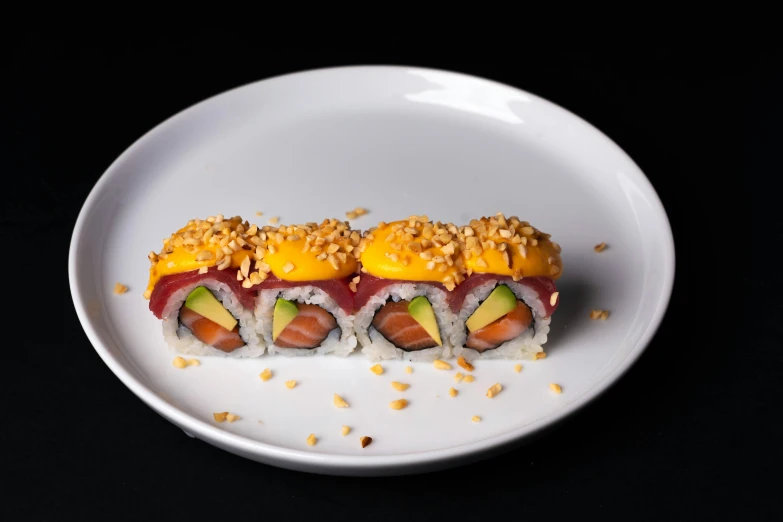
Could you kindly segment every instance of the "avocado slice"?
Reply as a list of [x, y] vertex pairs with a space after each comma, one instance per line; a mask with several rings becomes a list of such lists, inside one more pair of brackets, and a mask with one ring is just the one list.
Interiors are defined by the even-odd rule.
[[273, 341], [275, 341], [282, 332], [294, 319], [298, 314], [299, 311], [297, 306], [294, 302], [280, 298], [278, 298], [275, 305], [273, 317]]
[[467, 320], [466, 325], [469, 331], [473, 332], [484, 327], [514, 310], [517, 306], [517, 299], [513, 292], [505, 285], [498, 285], [490, 294], [487, 298]]
[[236, 327], [237, 321], [233, 316], [211, 292], [205, 287], [201, 286], [194, 289], [187, 297], [185, 303], [186, 307], [206, 318], [231, 331]]
[[423, 296], [418, 296], [412, 300], [408, 306], [408, 311], [412, 317], [416, 320], [435, 341], [439, 347], [442, 343], [436, 318], [431, 305], [427, 298]]

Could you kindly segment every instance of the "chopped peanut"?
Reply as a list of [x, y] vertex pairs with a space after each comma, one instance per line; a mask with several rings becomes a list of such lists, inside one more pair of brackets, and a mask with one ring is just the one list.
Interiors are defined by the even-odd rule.
[[219, 413], [213, 413], [214, 420], [219, 423], [221, 423], [225, 421], [228, 415], [228, 412], [223, 412]]
[[404, 391], [408, 389], [410, 385], [409, 384], [401, 383], [396, 381], [392, 381], [391, 385], [395, 390], [400, 391]]
[[297, 381], [295, 380], [290, 380], [285, 382], [285, 386], [290, 389], [292, 389], [297, 385]]
[[477, 423], [481, 421], [481, 417], [477, 416], [474, 416], [471, 418], [472, 422]]
[[546, 358], [547, 354], [544, 352], [537, 352], [535, 355], [535, 359], [537, 360]]
[[375, 364], [374, 366], [370, 367], [370, 371], [377, 375], [381, 375], [384, 371], [383, 367], [379, 364]]
[[517, 364], [514, 366], [514, 370], [516, 373], [520, 373], [522, 369], [522, 365], [521, 364]]
[[185, 368], [187, 365], [187, 363], [185, 359], [179, 356], [178, 356], [174, 358], [172, 363], [175, 368], [181, 369]]
[[341, 434], [342, 436], [346, 436], [351, 430], [351, 429], [349, 426], [343, 425], [341, 429]]
[[550, 389], [555, 393], [558, 394], [562, 393], [562, 389], [560, 385], [554, 383], [550, 383], [549, 385]]
[[442, 360], [438, 359], [434, 361], [434, 367], [437, 369], [444, 370], [448, 370], [452, 368], [450, 364]]
[[187, 359], [187, 364], [190, 366], [200, 366], [200, 361], [197, 359], [196, 359], [190, 358], [192, 359]]
[[559, 292], [555, 292], [551, 294], [550, 299], [550, 305], [554, 307], [557, 302], [558, 296], [559, 296]]
[[458, 383], [464, 378], [464, 374], [460, 373], [462, 372], [457, 372], [454, 377], [455, 381]]
[[408, 405], [408, 401], [405, 399], [398, 399], [400, 400], [392, 401], [389, 405], [391, 409], [400, 410], [404, 408]]
[[455, 388], [451, 387], [449, 390], [449, 395], [452, 397], [456, 397], [458, 393], [458, 392]]
[[306, 442], [309, 446], [313, 446], [317, 443], [317, 439], [314, 434], [311, 433], [306, 440]]
[[226, 416], [226, 420], [231, 423], [235, 421], [240, 419], [241, 417], [237, 415], [230, 413], [229, 412]]
[[473, 375], [466, 375], [464, 378], [464, 382], [468, 383], [473, 382], [474, 382], [475, 378]]
[[601, 319], [599, 320], [605, 320], [608, 318], [609, 312], [606, 310], [596, 310], [591, 310], [590, 317], [593, 320]]
[[498, 383], [495, 384], [489, 388], [486, 394], [487, 397], [492, 398], [499, 394], [502, 389], [502, 385]]
[[475, 369], [473, 365], [469, 362], [462, 356], [460, 356], [457, 361], [459, 366], [466, 370], [471, 372]]
[[272, 372], [269, 368], [265, 368], [259, 375], [262, 381], [268, 381], [272, 376]]
[[405, 369], [405, 373], [410, 374], [414, 373], [413, 372], [413, 368], [411, 366], [407, 366]]
[[337, 394], [334, 394], [334, 399], [333, 397], [334, 405], [338, 408], [348, 408], [349, 404]]
[[603, 242], [596, 245], [595, 244], [594, 251], [598, 253], [599, 253], [606, 249], [607, 245], [605, 242]]
[[118, 282], [116, 282], [114, 288], [114, 293], [118, 295], [124, 294], [128, 291], [128, 287]]
[[367, 436], [364, 436], [360, 438], [361, 447], [364, 448], [371, 444], [372, 442], [372, 438]]

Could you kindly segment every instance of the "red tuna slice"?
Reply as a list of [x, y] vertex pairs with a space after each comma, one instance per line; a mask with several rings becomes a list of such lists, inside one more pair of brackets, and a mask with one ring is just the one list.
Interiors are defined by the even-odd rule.
[[[454, 291], [449, 292], [448, 300], [450, 308], [454, 313], [458, 313], [461, 308], [468, 293], [475, 288], [491, 280], [506, 281], [513, 281], [512, 276], [503, 276], [491, 274], [480, 274], [474, 273], [464, 281], [456, 287]], [[537, 292], [539, 298], [544, 305], [546, 313], [545, 317], [549, 317], [556, 310], [559, 305], [559, 298], [556, 302], [554, 306], [550, 303], [551, 295], [557, 291], [554, 281], [548, 277], [540, 276], [534, 277], [524, 277], [516, 282], [526, 286]]]
[[219, 282], [228, 286], [243, 306], [250, 309], [254, 307], [257, 292], [256, 287], [246, 289], [242, 287], [242, 282], [236, 279], [236, 271], [231, 269], [219, 270], [213, 266], [205, 274], [199, 274], [197, 270], [163, 276], [156, 284], [150, 297], [149, 308], [157, 318], [161, 319], [163, 311], [172, 295], [183, 287], [207, 281]]
[[406, 283], [417, 284], [425, 284], [436, 287], [442, 290], [446, 291], [442, 284], [434, 282], [419, 281], [401, 280], [380, 278], [369, 274], [362, 274], [360, 281], [357, 286], [357, 292], [354, 297], [354, 306], [357, 311], [361, 309], [368, 302], [370, 298], [379, 293], [385, 288], [391, 285]]
[[150, 297], [149, 308], [157, 318], [162, 318], [162, 313], [172, 295], [183, 287], [207, 281], [216, 281], [227, 285], [244, 307], [253, 310], [257, 293], [261, 290], [287, 288], [303, 286], [316, 286], [328, 294], [348, 314], [353, 313], [353, 295], [349, 287], [349, 279], [293, 282], [281, 280], [272, 274], [263, 282], [250, 288], [242, 288], [242, 282], [236, 279], [236, 270], [232, 269], [219, 270], [213, 266], [204, 274], [199, 274], [197, 270], [164, 276], [156, 284]]
[[251, 288], [258, 290], [278, 289], [289, 288], [304, 286], [314, 286], [321, 289], [335, 301], [346, 314], [352, 314], [354, 306], [354, 297], [353, 292], [349, 289], [350, 278], [329, 280], [301, 281], [295, 282], [282, 280], [269, 273], [269, 277], [259, 285], [256, 285]]

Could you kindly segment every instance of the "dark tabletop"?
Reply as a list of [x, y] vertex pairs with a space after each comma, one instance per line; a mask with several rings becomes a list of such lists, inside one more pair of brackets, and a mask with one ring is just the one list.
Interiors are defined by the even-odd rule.
[[[12, 46], [2, 102], [2, 169], [6, 186], [2, 210], [3, 231], [13, 240], [5, 246], [4, 266], [11, 277], [10, 298], [25, 306], [21, 316], [6, 315], [17, 332], [3, 348], [3, 428], [0, 434], [3, 460], [2, 520], [185, 518], [200, 515], [217, 520], [249, 517], [282, 520], [365, 517], [374, 520], [434, 519], [457, 520], [580, 520], [587, 516], [627, 520], [773, 519], [781, 480], [777, 475], [783, 437], [780, 427], [781, 321], [775, 292], [781, 281], [775, 258], [767, 252], [782, 239], [779, 192], [758, 180], [781, 178], [781, 167], [773, 152], [781, 149], [782, 83], [779, 54], [744, 56], [737, 52], [675, 49], [504, 53], [431, 47], [426, 53], [339, 51], [321, 47], [301, 52], [205, 31], [187, 40], [110, 38], [76, 41], [23, 37]], [[237, 85], [289, 72], [326, 66], [355, 64], [419, 65], [461, 71], [514, 85], [556, 102], [594, 124], [627, 151], [649, 177], [669, 214], [676, 245], [676, 279], [670, 307], [654, 340], [636, 364], [608, 392], [545, 437], [491, 460], [439, 473], [384, 479], [335, 478], [287, 471], [244, 460], [185, 435], [138, 400], [99, 359], [82, 330], [71, 301], [66, 268], [70, 233], [85, 197], [108, 165], [141, 134], [185, 107]], [[762, 222], [774, 228], [762, 233]]]

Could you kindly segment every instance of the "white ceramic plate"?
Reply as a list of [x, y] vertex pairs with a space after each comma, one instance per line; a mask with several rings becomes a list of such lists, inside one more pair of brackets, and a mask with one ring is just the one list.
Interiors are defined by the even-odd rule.
[[[428, 470], [459, 464], [514, 445], [569, 415], [605, 390], [635, 361], [653, 336], [668, 304], [674, 276], [674, 251], [670, 225], [656, 193], [635, 163], [601, 132], [566, 110], [530, 93], [482, 79], [444, 71], [389, 67], [352, 67], [305, 72], [262, 81], [213, 97], [169, 119], [137, 141], [113, 163], [89, 195], [73, 231], [69, 262], [70, 285], [77, 313], [90, 340], [109, 368], [150, 407], [190, 434], [238, 455], [281, 467], [330, 474], [380, 475]], [[478, 362], [475, 382], [455, 384], [453, 371], [437, 371], [431, 364], [415, 363], [413, 375], [404, 374], [404, 363], [385, 363], [386, 373], [376, 377], [360, 353], [345, 359], [326, 357], [235, 360], [201, 357], [201, 366], [177, 370], [143, 294], [148, 273], [147, 253], [189, 219], [216, 214], [239, 215], [263, 225], [273, 215], [287, 223], [339, 218], [358, 205], [372, 212], [352, 223], [357, 229], [417, 213], [456, 223], [502, 211], [529, 221], [561, 243], [565, 273], [558, 283], [562, 303], [554, 316], [545, 360], [524, 363], [521, 373], [514, 373], [512, 361]], [[214, 423], [212, 412], [231, 411], [243, 417], [235, 423]], [[590, 321], [588, 312], [595, 307], [612, 311], [608, 321]], [[406, 410], [392, 411], [387, 403], [403, 396], [411, 402]], [[337, 392], [352, 406], [338, 411], [331, 402]], [[505, 388], [494, 400], [484, 394], [496, 381]], [[115, 281], [127, 284], [131, 290], [121, 297], [112, 293]], [[390, 388], [392, 379], [412, 384], [404, 394]], [[269, 366], [275, 378], [263, 383], [257, 375]], [[358, 442], [363, 434], [375, 441], [363, 450]], [[598, 255], [592, 246], [606, 241], [610, 248]], [[560, 383], [564, 393], [553, 395], [548, 383]], [[312, 448], [304, 441], [313, 432], [319, 440]], [[283, 383], [291, 378], [300, 384], [290, 391]], [[340, 434], [342, 424], [354, 428], [347, 437]], [[454, 399], [447, 392], [452, 385], [460, 392]]]

